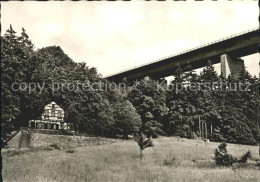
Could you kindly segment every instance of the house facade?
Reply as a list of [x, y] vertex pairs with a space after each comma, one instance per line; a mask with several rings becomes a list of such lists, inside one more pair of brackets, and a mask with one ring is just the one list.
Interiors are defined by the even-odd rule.
[[35, 120], [29, 120], [29, 128], [45, 129], [62, 130], [69, 130], [73, 131], [74, 129], [74, 124], [72, 123], [68, 123], [64, 122], [64, 110], [54, 102], [49, 103], [51, 104], [46, 105], [44, 109], [44, 113], [41, 115], [41, 119]]

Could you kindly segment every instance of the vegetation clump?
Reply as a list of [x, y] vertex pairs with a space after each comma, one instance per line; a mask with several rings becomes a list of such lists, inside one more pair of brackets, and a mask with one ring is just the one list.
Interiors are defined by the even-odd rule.
[[57, 150], [62, 149], [55, 143], [52, 144], [48, 147], [50, 147], [54, 149], [59, 149]]
[[243, 163], [247, 163], [248, 159], [252, 157], [252, 155], [250, 151], [249, 151], [245, 153], [238, 162]]
[[66, 150], [66, 153], [74, 153], [74, 150], [72, 149], [68, 149], [70, 150]]
[[143, 132], [144, 131], [140, 131], [134, 135], [134, 138], [135, 140], [138, 144], [140, 148], [140, 159], [141, 161], [143, 157], [143, 153], [142, 153], [145, 148], [152, 147], [153, 145], [152, 139], [151, 138], [147, 138]]
[[236, 160], [233, 156], [227, 153], [227, 149], [226, 148], [227, 144], [225, 143], [223, 143], [218, 146], [218, 149], [215, 150], [215, 155], [214, 159], [215, 159], [217, 165], [231, 166]]
[[240, 159], [238, 159], [230, 154], [228, 154], [227, 149], [226, 150], [227, 144], [225, 143], [221, 143], [215, 151], [215, 155], [214, 159], [217, 165], [230, 166], [231, 166], [235, 163], [247, 163], [248, 159], [252, 157], [252, 155], [250, 151], [246, 152]]

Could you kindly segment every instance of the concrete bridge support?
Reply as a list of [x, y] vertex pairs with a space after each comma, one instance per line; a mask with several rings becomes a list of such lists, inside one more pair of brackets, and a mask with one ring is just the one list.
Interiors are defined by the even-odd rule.
[[222, 54], [220, 60], [221, 58], [221, 72], [224, 78], [226, 78], [232, 73], [235, 79], [239, 78], [239, 75], [242, 70], [243, 70], [244, 66], [244, 61], [241, 59], [232, 59], [229, 55], [225, 54]]

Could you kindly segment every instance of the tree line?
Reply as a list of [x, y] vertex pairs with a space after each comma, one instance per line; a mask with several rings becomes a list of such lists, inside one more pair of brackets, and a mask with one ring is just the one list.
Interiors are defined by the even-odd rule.
[[[174, 78], [170, 84], [166, 85], [158, 84], [158, 81], [150, 78], [145, 78], [134, 83], [123, 78], [122, 82], [127, 86], [125, 90], [120, 88], [110, 89], [89, 89], [85, 90], [81, 84], [74, 90], [58, 89], [53, 92], [53, 83], [87, 83], [98, 86], [94, 83], [102, 83], [101, 88], [110, 82], [102, 77], [95, 68], [89, 68], [85, 62], [77, 63], [67, 56], [59, 46], [50, 46], [36, 50], [24, 28], [19, 36], [11, 26], [1, 38], [1, 66], [2, 72], [1, 91], [2, 137], [3, 141], [10, 136], [11, 132], [22, 126], [28, 126], [28, 120], [37, 118], [42, 114], [45, 105], [54, 101], [65, 110], [65, 121], [74, 123], [75, 131], [99, 136], [114, 137], [120, 135], [126, 138], [130, 134], [136, 133], [141, 130], [148, 137], [157, 137], [158, 135], [177, 136], [192, 138], [199, 136], [201, 131], [199, 121], [207, 123], [207, 131], [209, 140], [246, 144], [255, 144], [260, 142], [260, 134], [257, 107], [259, 103], [258, 83], [259, 79], [250, 75], [245, 68], [241, 71], [239, 79], [234, 79], [232, 74], [226, 79], [218, 75], [210, 61], [200, 74], [196, 74], [190, 66], [184, 68], [179, 67], [173, 73]], [[14, 89], [13, 83], [34, 83], [45, 85], [43, 89], [37, 87], [31, 93], [26, 90]], [[242, 83], [249, 86], [248, 91], [231, 90], [232, 86]], [[206, 90], [204, 83], [214, 84], [215, 89]], [[223, 90], [218, 89], [222, 82], [230, 84]], [[193, 83], [194, 90], [182, 89]]]

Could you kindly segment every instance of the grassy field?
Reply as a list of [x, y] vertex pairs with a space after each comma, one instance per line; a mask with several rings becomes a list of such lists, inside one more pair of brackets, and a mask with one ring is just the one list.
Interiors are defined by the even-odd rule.
[[[68, 153], [66, 149], [60, 150], [28, 150], [12, 151], [2, 150], [3, 162], [3, 169], [2, 173], [4, 181], [130, 181], [194, 181], [223, 181], [260, 181], [260, 170], [254, 165], [252, 161], [245, 165], [237, 165], [230, 167], [222, 167], [216, 166], [213, 159], [214, 155], [214, 150], [219, 144], [211, 142], [206, 145], [204, 142], [200, 141], [176, 138], [170, 138], [162, 137], [154, 140], [154, 147], [148, 148], [144, 150], [144, 157], [142, 161], [139, 160], [139, 146], [133, 141], [123, 141], [111, 144], [88, 147], [81, 147], [73, 149], [74, 153]], [[238, 157], [249, 150], [252, 152], [253, 157], [258, 157], [258, 146], [251, 146], [228, 144], [227, 150], [233, 155]]]

